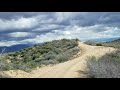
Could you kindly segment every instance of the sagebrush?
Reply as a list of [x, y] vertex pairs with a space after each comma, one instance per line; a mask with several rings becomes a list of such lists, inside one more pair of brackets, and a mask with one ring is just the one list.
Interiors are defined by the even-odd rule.
[[97, 78], [120, 78], [120, 51], [116, 51], [118, 52], [114, 52], [110, 54], [107, 54], [102, 57], [97, 59], [96, 57], [89, 57], [87, 60], [87, 69], [86, 73], [88, 74], [88, 77]]
[[[43, 65], [56, 64], [62, 62], [64, 62], [71, 59], [72, 57], [80, 51], [80, 48], [78, 46], [78, 39], [63, 39], [59, 40], [55, 40], [51, 42], [46, 42], [42, 44], [38, 45], [35, 45], [31, 47], [27, 48], [24, 49], [16, 52], [7, 54], [5, 57], [0, 59], [0, 70], [4, 70], [19, 69], [27, 71], [30, 71], [31, 69], [39, 66], [39, 67]], [[6, 61], [9, 60], [9, 62]]]

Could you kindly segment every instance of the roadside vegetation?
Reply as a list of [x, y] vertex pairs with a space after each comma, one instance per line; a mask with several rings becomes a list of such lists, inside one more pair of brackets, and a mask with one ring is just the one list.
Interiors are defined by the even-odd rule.
[[76, 39], [64, 39], [60, 40], [55, 40], [50, 42], [46, 42], [40, 45], [35, 45], [31, 47], [23, 49], [19, 51], [13, 53], [5, 54], [1, 54], [0, 61], [0, 71], [8, 70], [21, 69], [19, 70], [30, 71], [32, 69], [37, 67], [41, 67], [43, 65], [55, 64], [59, 63], [64, 62], [73, 58], [73, 56], [77, 54], [80, 50], [80, 48], [78, 46], [78, 41], [80, 40]]
[[87, 60], [87, 69], [85, 73], [87, 74], [89, 78], [120, 78], [120, 40], [115, 40], [115, 41], [103, 43], [99, 43], [99, 45], [91, 42], [87, 43], [86, 44], [98, 46], [102, 46], [100, 45], [107, 47], [113, 47], [117, 49], [118, 50], [109, 54], [107, 54], [101, 57], [102, 58], [97, 58], [93, 56], [92, 57], [88, 57]]

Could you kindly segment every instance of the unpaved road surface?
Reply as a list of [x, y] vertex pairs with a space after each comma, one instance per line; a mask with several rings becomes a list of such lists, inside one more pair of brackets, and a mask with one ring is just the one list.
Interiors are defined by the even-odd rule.
[[88, 56], [92, 56], [101, 57], [103, 55], [105, 55], [105, 53], [109, 53], [113, 51], [114, 49], [109, 47], [93, 46], [88, 45], [84, 44], [81, 42], [79, 42], [79, 46], [81, 49], [81, 55], [79, 57], [69, 61], [62, 63], [52, 66], [45, 67], [37, 70], [33, 71], [34, 74], [29, 77], [44, 78], [73, 78], [82, 77], [86, 77], [82, 72], [80, 75], [79, 71], [84, 71], [86, 68], [86, 59]]
[[[6, 73], [10, 75], [9, 76], [13, 77], [17, 77], [24, 78], [24, 77], [29, 78], [86, 78], [86, 76], [83, 72], [82, 74], [82, 71], [85, 71], [86, 67], [86, 60], [88, 56], [95, 56], [99, 58], [100, 57], [106, 54], [106, 53], [110, 53], [114, 51], [115, 51], [115, 49], [110, 47], [97, 46], [93, 46], [87, 45], [81, 42], [79, 42], [79, 46], [81, 49], [81, 54], [79, 55], [80, 56], [72, 60], [67, 61], [63, 63], [58, 64], [51, 66], [51, 65], [40, 68], [38, 68], [34, 70], [30, 73], [27, 73], [22, 71], [17, 72], [17, 75], [16, 72], [11, 71], [11, 73], [9, 72]], [[80, 72], [81, 70], [81, 74]]]

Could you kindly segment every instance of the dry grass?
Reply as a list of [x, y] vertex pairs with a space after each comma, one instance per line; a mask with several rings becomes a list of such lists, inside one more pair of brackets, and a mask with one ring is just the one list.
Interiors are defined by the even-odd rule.
[[86, 73], [88, 74], [88, 77], [97, 78], [120, 78], [120, 51], [115, 52], [110, 54], [107, 54], [102, 57], [98, 59], [95, 57], [89, 57], [87, 60], [87, 69]]

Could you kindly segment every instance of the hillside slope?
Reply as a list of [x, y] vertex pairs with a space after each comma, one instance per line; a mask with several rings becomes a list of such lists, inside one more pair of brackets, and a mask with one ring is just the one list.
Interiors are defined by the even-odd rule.
[[106, 54], [107, 53], [113, 52], [116, 49], [109, 47], [97, 46], [93, 46], [87, 45], [81, 42], [79, 42], [79, 47], [81, 48], [81, 52], [79, 57], [71, 60], [69, 61], [68, 61], [58, 64], [52, 66], [52, 65], [47, 66], [39, 68], [37, 68], [31, 72], [29, 73], [28, 73], [21, 71], [14, 71], [4, 72], [6, 73], [10, 76], [15, 77], [20, 77], [35, 78], [75, 78], [79, 77], [84, 78], [87, 76], [83, 73], [81, 72], [85, 71], [86, 67], [86, 60], [88, 56], [93, 56], [100, 57]]
[[112, 47], [116, 48], [120, 48], [120, 39], [116, 39], [118, 40], [109, 41], [111, 42], [102, 43], [103, 46]]
[[69, 78], [82, 77], [86, 77], [83, 73], [79, 74], [79, 71], [84, 71], [86, 67], [86, 60], [87, 56], [93, 56], [100, 57], [104, 55], [105, 53], [109, 53], [113, 51], [114, 49], [109, 47], [105, 48], [107, 47], [99, 47], [86, 45], [80, 42], [79, 45], [81, 48], [82, 49], [81, 56], [80, 56], [77, 58], [70, 61], [65, 62], [51, 67], [52, 66], [50, 66], [43, 68], [33, 71], [35, 74], [34, 74], [29, 77], [33, 77], [46, 78]]
[[78, 39], [62, 39], [60, 40], [55, 40], [50, 42], [46, 42], [42, 44], [38, 45], [35, 45], [31, 47], [23, 49], [19, 51], [11, 53], [0, 54], [0, 71], [18, 70], [22, 70], [28, 72], [29, 72], [33, 69], [37, 67], [42, 67], [44, 65], [57, 64], [63, 62], [70, 60], [74, 58], [75, 58], [75, 56], [80, 50], [80, 48], [78, 46]]
[[101, 46], [109, 47], [120, 48], [120, 39], [116, 39], [111, 41], [105, 42], [93, 42], [91, 41], [83, 42], [88, 45], [97, 46], [99, 44], [101, 44]]

